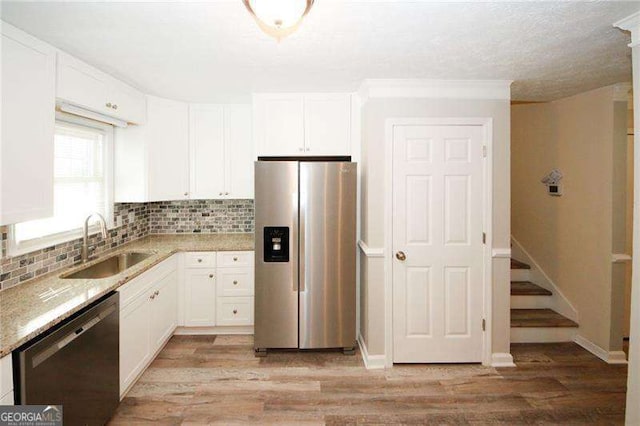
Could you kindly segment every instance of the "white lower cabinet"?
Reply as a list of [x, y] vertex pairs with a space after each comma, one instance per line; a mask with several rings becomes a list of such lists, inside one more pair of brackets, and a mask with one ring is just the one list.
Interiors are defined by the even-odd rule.
[[185, 334], [196, 333], [225, 333], [224, 327], [244, 327], [239, 330], [229, 328], [229, 332], [248, 332], [247, 328], [254, 323], [254, 280], [253, 251], [244, 251], [226, 252], [189, 252], [175, 255], [117, 289], [120, 294], [120, 396], [122, 397], [147, 367], [158, 352], [173, 334], [178, 326], [183, 327], [178, 331]]
[[14, 405], [13, 390], [13, 382], [12, 359], [11, 355], [7, 355], [7, 356], [0, 358], [0, 405]]
[[151, 304], [148, 299], [148, 294], [138, 296], [131, 304], [121, 310], [120, 317], [120, 390], [121, 396], [135, 380], [146, 367], [150, 360], [151, 356], [151, 345], [149, 321], [151, 308]]
[[120, 393], [121, 397], [135, 381], [151, 361], [156, 353], [172, 335], [177, 325], [178, 297], [178, 276], [176, 255], [165, 261], [119, 288], [120, 296]]
[[187, 268], [185, 272], [184, 293], [184, 326], [189, 327], [215, 326], [215, 317], [216, 298], [216, 271], [212, 268]]

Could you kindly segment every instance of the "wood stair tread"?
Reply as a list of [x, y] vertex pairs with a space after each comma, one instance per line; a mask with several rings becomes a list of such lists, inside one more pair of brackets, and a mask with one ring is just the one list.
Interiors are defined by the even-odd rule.
[[542, 295], [545, 296], [551, 296], [552, 292], [533, 283], [528, 281], [511, 281], [511, 295], [532, 296]]
[[511, 309], [511, 327], [534, 327], [538, 328], [557, 327], [578, 327], [577, 323], [550, 309]]
[[530, 265], [512, 258], [511, 259], [511, 269], [531, 269]]

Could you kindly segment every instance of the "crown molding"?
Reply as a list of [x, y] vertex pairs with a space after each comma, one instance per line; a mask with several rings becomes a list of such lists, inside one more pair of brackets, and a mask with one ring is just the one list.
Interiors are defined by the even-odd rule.
[[381, 98], [416, 98], [439, 99], [471, 99], [494, 100], [511, 100], [510, 86], [513, 80], [441, 80], [419, 79], [367, 79], [361, 84], [358, 94], [364, 104], [368, 99]]
[[613, 26], [631, 32], [632, 40], [628, 47], [634, 47], [640, 45], [640, 11], [639, 11], [625, 18], [614, 23]]

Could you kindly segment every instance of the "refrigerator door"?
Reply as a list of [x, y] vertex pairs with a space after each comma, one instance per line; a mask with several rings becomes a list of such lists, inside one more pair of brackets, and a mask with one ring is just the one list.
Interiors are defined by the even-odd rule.
[[300, 162], [300, 248], [299, 341], [299, 348], [304, 349], [329, 348], [351, 348], [355, 346], [356, 311], [356, 163], [340, 162]]
[[[257, 350], [271, 348], [298, 348], [298, 162], [255, 162], [255, 325], [254, 348]], [[283, 250], [289, 251], [287, 255], [282, 254]]]

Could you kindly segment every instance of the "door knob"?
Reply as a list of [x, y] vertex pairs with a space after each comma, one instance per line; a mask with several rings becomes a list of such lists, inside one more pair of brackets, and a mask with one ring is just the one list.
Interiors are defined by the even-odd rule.
[[404, 252], [400, 251], [398, 251], [395, 256], [396, 256], [397, 259], [401, 261], [405, 261], [406, 260], [406, 256]]

